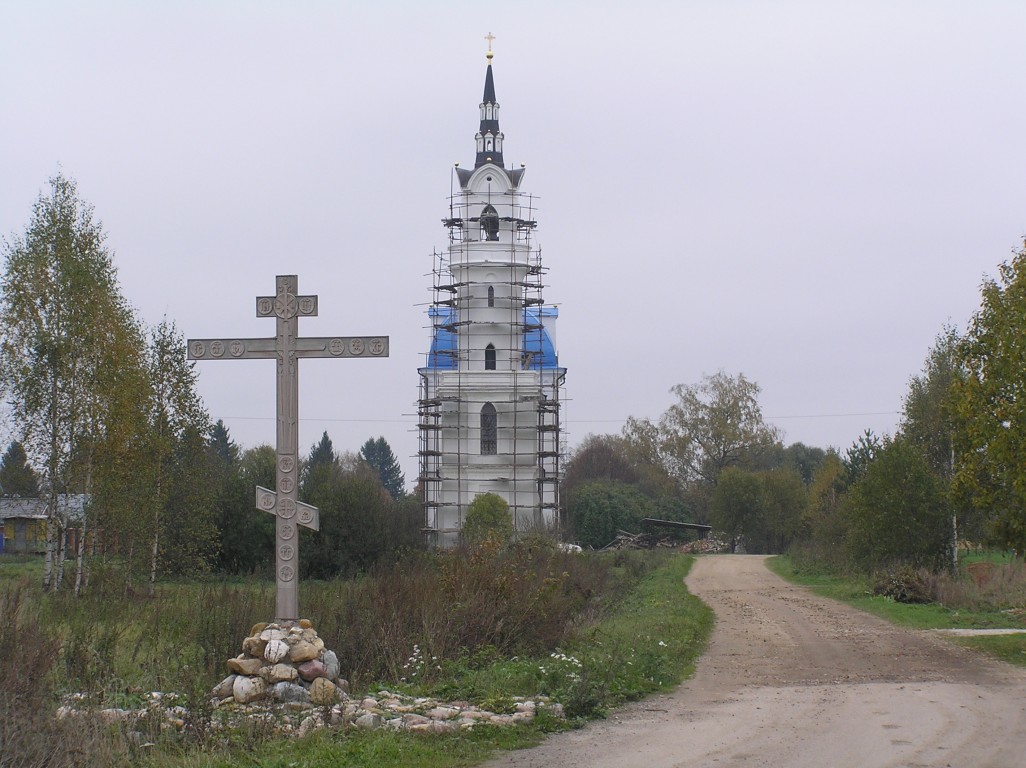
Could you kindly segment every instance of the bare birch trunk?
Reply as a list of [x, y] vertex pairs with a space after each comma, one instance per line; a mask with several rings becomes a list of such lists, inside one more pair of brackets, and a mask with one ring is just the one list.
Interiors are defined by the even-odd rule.
[[46, 548], [44, 558], [43, 587], [44, 591], [50, 591], [52, 582], [54, 559], [55, 561], [56, 538], [56, 518], [51, 514], [47, 516], [46, 525]]
[[148, 590], [151, 598], [155, 596], [155, 585], [157, 572], [158, 552], [159, 533], [155, 525], [152, 548], [151, 559], [151, 564]]
[[83, 571], [85, 559], [85, 537], [88, 531], [87, 524], [87, 516], [83, 514], [82, 526], [79, 532], [77, 544], [76, 572], [74, 588], [74, 593], [75, 597], [79, 596], [83, 582]]
[[128, 598], [131, 588], [131, 576], [133, 571], [134, 549], [134, 540], [129, 546], [127, 561], [127, 565], [125, 577], [124, 597]]
[[64, 568], [66, 556], [67, 542], [67, 527], [62, 519], [58, 536], [58, 556], [56, 566], [56, 577], [54, 587], [55, 590], [59, 590], [62, 584], [64, 575]]

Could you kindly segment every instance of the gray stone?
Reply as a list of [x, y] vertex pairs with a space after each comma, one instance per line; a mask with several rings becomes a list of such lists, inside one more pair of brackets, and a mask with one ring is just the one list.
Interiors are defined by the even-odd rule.
[[431, 719], [422, 715], [413, 713], [403, 714], [402, 719], [405, 725], [409, 727], [420, 725], [426, 725], [431, 722]]
[[367, 713], [356, 718], [355, 723], [356, 727], [366, 730], [375, 730], [381, 728], [382, 724], [382, 720], [381, 716], [373, 713]]
[[133, 712], [129, 710], [118, 708], [101, 709], [98, 714], [101, 720], [108, 723], [123, 721], [129, 719], [133, 714]]
[[279, 701], [286, 702], [291, 702], [310, 703], [310, 692], [300, 684], [289, 682], [279, 682], [273, 686], [272, 693], [273, 698]]
[[302, 738], [304, 737], [313, 731], [324, 727], [324, 721], [317, 713], [304, 718], [296, 732], [297, 737]]
[[338, 679], [340, 672], [340, 664], [336, 654], [330, 650], [325, 650], [321, 655], [321, 660], [325, 667], [325, 676], [334, 682]]
[[236, 701], [242, 704], [250, 703], [261, 699], [265, 697], [267, 693], [267, 686], [264, 680], [258, 677], [252, 677], [239, 675], [234, 682], [233, 687], [233, 695]]
[[235, 673], [227, 677], [214, 687], [211, 694], [215, 698], [222, 699], [233, 695], [234, 686], [234, 682], [237, 676]]
[[425, 713], [427, 717], [437, 720], [447, 720], [459, 714], [458, 710], [450, 707], [438, 706], [430, 710]]
[[545, 711], [554, 717], [561, 719], [565, 719], [565, 712], [562, 704], [556, 703], [546, 704]]
[[275, 664], [285, 658], [289, 653], [289, 646], [282, 638], [275, 638], [268, 641], [263, 653], [263, 657], [268, 661]]
[[270, 625], [267, 629], [263, 630], [259, 636], [260, 639], [266, 642], [270, 642], [273, 640], [283, 640], [286, 635], [277, 625]]

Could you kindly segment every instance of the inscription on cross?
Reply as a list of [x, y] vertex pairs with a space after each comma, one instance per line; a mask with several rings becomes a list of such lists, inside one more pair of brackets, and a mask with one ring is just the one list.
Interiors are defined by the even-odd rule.
[[279, 275], [276, 279], [276, 295], [256, 298], [256, 316], [276, 318], [276, 334], [274, 338], [190, 339], [187, 343], [189, 360], [277, 359], [276, 490], [256, 487], [256, 507], [276, 516], [276, 620], [280, 622], [299, 620], [297, 577], [299, 557], [297, 524], [315, 530], [319, 528], [318, 509], [298, 500], [298, 358], [382, 358], [388, 356], [388, 336], [318, 337], [298, 337], [298, 320], [300, 316], [317, 316], [317, 296], [299, 296], [297, 275]]

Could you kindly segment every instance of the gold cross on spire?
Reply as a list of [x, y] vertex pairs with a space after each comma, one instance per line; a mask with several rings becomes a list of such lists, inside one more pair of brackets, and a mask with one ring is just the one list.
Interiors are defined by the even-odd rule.
[[486, 56], [489, 61], [493, 58], [492, 47], [492, 41], [497, 38], [490, 32], [484, 37], [488, 42], [488, 51]]

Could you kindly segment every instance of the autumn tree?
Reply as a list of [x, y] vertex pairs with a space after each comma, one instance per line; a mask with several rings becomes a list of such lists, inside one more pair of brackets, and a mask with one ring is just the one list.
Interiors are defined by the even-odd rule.
[[0, 384], [11, 405], [13, 418], [29, 456], [34, 459], [47, 502], [47, 544], [43, 578], [44, 588], [58, 587], [63, 573], [65, 532], [68, 524], [57, 501], [61, 493], [92, 493], [97, 461], [107, 460], [95, 450], [116, 420], [112, 415], [112, 405], [123, 388], [126, 371], [141, 366], [142, 335], [133, 313], [121, 294], [104, 231], [89, 206], [78, 195], [75, 183], [59, 174], [50, 179], [48, 194], [38, 196], [25, 234], [4, 242], [4, 272], [0, 284]]
[[629, 418], [623, 432], [638, 452], [662, 463], [666, 469], [688, 492], [693, 504], [699, 512], [707, 512], [709, 496], [723, 470], [732, 466], [747, 467], [778, 442], [779, 432], [764, 421], [758, 399], [760, 387], [742, 374], [732, 376], [722, 371], [706, 377], [697, 385], [678, 384], [671, 389], [677, 400], [663, 413], [657, 424], [645, 419]]
[[956, 421], [954, 489], [961, 508], [971, 507], [981, 510], [986, 517], [990, 535], [997, 544], [1026, 552], [1026, 433], [1026, 251], [1025, 241], [1023, 247], [1008, 261], [1000, 265], [998, 277], [982, 284], [982, 305], [971, 320], [963, 343], [959, 345], [959, 362], [963, 369], [962, 375], [955, 378], [953, 408]]
[[950, 479], [953, 473], [954, 437], [957, 428], [954, 397], [957, 385], [965, 375], [960, 359], [961, 340], [954, 328], [947, 325], [937, 338], [929, 352], [921, 373], [912, 377], [904, 400], [900, 428], [901, 435], [922, 451], [933, 471], [943, 478]]
[[[145, 508], [149, 522], [149, 591], [153, 594], [158, 573], [162, 565], [173, 565], [176, 572], [205, 568], [216, 550], [212, 489], [205, 459], [205, 437], [209, 431], [209, 417], [197, 392], [195, 364], [187, 360], [185, 339], [174, 323], [165, 319], [151, 331], [147, 355], [150, 395], [147, 405], [149, 428], [145, 443], [147, 461], [144, 466], [150, 490]], [[168, 558], [162, 558], [162, 542], [170, 543]]]

